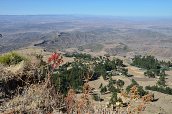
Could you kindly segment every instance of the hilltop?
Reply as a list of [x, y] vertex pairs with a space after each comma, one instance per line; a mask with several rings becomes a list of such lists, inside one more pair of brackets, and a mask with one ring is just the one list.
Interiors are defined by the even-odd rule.
[[[103, 59], [98, 55], [92, 54], [94, 55], [84, 54], [70, 53], [58, 52], [62, 54], [63, 58], [63, 62], [61, 67], [57, 68], [57, 72], [62, 73], [58, 75], [61, 77], [62, 84], [61, 82], [63, 88], [60, 87], [60, 94], [61, 92], [66, 96], [68, 90], [70, 89], [65, 88], [69, 85], [66, 83], [71, 83], [70, 88], [75, 90], [77, 98], [80, 98], [84, 91], [80, 87], [85, 86], [83, 85], [88, 78], [88, 84], [90, 88], [89, 93], [83, 93], [88, 95], [89, 101], [90, 102], [88, 106], [94, 105], [94, 108], [92, 109], [88, 107], [83, 110], [97, 111], [94, 109], [107, 110], [113, 110], [110, 108], [105, 108], [109, 103], [113, 93], [117, 91], [119, 99], [121, 97], [124, 103], [130, 102], [131, 103], [136, 101], [128, 101], [124, 96], [123, 97], [118, 89], [122, 87], [124, 91], [132, 83], [138, 83], [140, 87], [144, 89], [142, 94], [144, 95], [145, 88], [147, 86], [151, 86], [156, 85], [158, 80], [158, 76], [155, 78], [149, 78], [144, 75], [145, 69], [141, 69], [135, 66], [131, 66], [131, 62], [128, 58], [121, 56], [108, 56], [108, 58], [102, 54]], [[44, 65], [46, 65], [49, 57], [53, 54], [50, 52], [45, 52], [44, 49], [33, 47], [28, 47], [16, 51], [16, 53], [21, 54], [26, 57], [28, 62], [21, 62], [16, 65], [6, 66], [1, 66], [1, 80], [4, 86], [1, 86], [2, 93], [1, 107], [2, 111], [9, 112], [21, 111], [24, 112], [35, 112], [39, 113], [44, 112], [50, 112], [57, 113], [60, 106], [63, 107], [68, 104], [63, 104], [63, 100], [57, 90], [59, 91], [58, 82], [46, 82], [49, 81], [46, 66], [44, 70]], [[154, 91], [149, 91], [149, 93], [154, 94], [154, 101], [145, 104], [145, 109], [143, 109], [143, 113], [159, 113], [170, 114], [171, 110], [171, 95], [169, 95]], [[165, 72], [167, 76], [166, 81], [166, 86], [172, 87], [171, 83], [172, 79], [172, 74], [171, 69]], [[110, 89], [110, 85], [111, 81], [117, 81], [121, 79], [124, 83], [124, 85], [118, 87], [115, 83], [112, 85], [113, 89]], [[137, 102], [133, 107], [133, 111], [135, 106], [139, 105], [142, 101], [140, 98]], [[124, 111], [126, 110], [125, 105], [124, 108], [116, 110]], [[105, 67], [103, 67], [101, 61], [105, 61]], [[100, 95], [101, 101], [99, 101], [96, 95]], [[69, 76], [73, 76], [70, 80], [66, 79]], [[57, 75], [54, 75], [55, 80], [58, 80]], [[82, 77], [81, 79], [76, 79], [77, 76]], [[107, 70], [104, 75], [104, 68]], [[62, 100], [60, 105], [58, 100]], [[103, 87], [108, 88], [104, 91]], [[51, 99], [47, 98], [52, 95]], [[11, 84], [13, 84], [13, 88], [11, 88]], [[11, 110], [9, 106], [14, 108]], [[72, 82], [73, 78], [76, 81]], [[77, 83], [81, 86], [76, 86]], [[134, 79], [136, 82], [131, 81]], [[69, 71], [72, 74], [68, 74]], [[75, 74], [76, 71], [79, 74]], [[45, 106], [45, 109], [41, 108]], [[57, 97], [55, 97], [57, 93]], [[165, 102], [165, 104], [161, 104]], [[86, 71], [85, 73], [84, 68]], [[86, 77], [88, 76], [91, 78]]]

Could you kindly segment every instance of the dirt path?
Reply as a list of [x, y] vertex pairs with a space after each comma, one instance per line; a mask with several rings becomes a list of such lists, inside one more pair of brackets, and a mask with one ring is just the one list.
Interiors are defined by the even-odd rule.
[[131, 74], [135, 76], [136, 77], [144, 77], [144, 71], [142, 71], [138, 68], [133, 66], [129, 66], [127, 67], [128, 69], [129, 74]]

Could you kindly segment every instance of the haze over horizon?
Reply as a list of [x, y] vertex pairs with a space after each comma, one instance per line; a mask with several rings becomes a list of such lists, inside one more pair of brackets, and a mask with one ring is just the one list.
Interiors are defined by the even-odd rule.
[[80, 0], [53, 0], [49, 1], [43, 0], [31, 0], [27, 1], [19, 0], [12, 0], [14, 1], [8, 0], [2, 0], [0, 6], [0, 15], [93, 15], [97, 16], [98, 15], [111, 16], [132, 17], [172, 17], [172, 1], [170, 0], [141, 0], [112, 0], [107, 0], [109, 1], [103, 0], [86, 0], [88, 1]]

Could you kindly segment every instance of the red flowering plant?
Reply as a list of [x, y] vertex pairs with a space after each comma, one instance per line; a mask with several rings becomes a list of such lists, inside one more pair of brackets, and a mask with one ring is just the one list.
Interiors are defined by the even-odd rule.
[[63, 59], [60, 53], [54, 52], [48, 59], [48, 63], [51, 65], [52, 69], [53, 70], [59, 66], [63, 61]]
[[[48, 68], [48, 78], [46, 86], [47, 85], [51, 84], [50, 85], [52, 84], [51, 80], [52, 82], [51, 77], [53, 74], [54, 70], [58, 67], [59, 67], [59, 66], [63, 61], [63, 59], [60, 53], [55, 52], [53, 53], [52, 53], [50, 57], [48, 59], [48, 65], [49, 63]], [[60, 81], [60, 76], [59, 79]]]

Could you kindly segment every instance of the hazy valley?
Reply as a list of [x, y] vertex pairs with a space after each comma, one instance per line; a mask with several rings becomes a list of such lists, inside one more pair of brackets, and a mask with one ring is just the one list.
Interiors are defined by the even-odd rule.
[[[88, 46], [90, 48], [101, 48], [99, 49], [89, 49], [92, 51], [96, 50], [104, 53], [111, 54], [118, 54], [122, 53], [124, 55], [145, 54], [149, 54], [154, 55], [161, 58], [161, 57], [171, 59], [172, 53], [171, 48], [172, 50], [172, 27], [171, 20], [167, 18], [162, 19], [130, 18], [111, 17], [77, 16], [66, 16], [60, 15], [62, 16], [1, 16], [0, 23], [0, 32], [3, 36], [1, 39], [0, 49], [0, 53], [2, 53], [28, 46], [40, 46], [48, 50], [54, 51], [54, 49], [60, 49], [64, 51], [69, 48], [76, 48], [75, 51], [79, 48], [87, 49], [85, 45], [92, 45], [96, 44], [99, 46]], [[121, 44], [124, 45], [126, 46], [121, 46]]]

